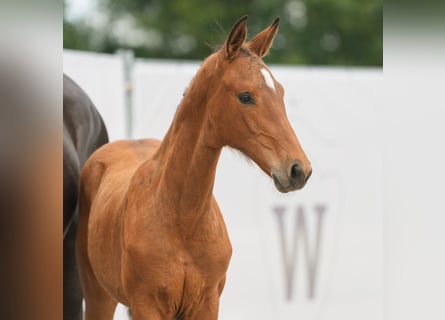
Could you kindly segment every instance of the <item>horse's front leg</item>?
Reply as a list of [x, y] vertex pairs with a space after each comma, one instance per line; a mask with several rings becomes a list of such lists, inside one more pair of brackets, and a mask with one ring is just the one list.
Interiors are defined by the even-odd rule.
[[131, 320], [173, 320], [175, 315], [175, 309], [171, 307], [174, 304], [162, 288], [152, 286], [158, 289], [150, 290], [146, 285], [142, 284], [138, 286], [132, 286], [131, 292], [132, 292], [128, 302], [131, 314]]
[[131, 319], [134, 320], [171, 320], [173, 319], [173, 315], [169, 314], [165, 314], [155, 307], [150, 305], [147, 305], [143, 306], [138, 306], [140, 307], [135, 306], [131, 307]]
[[180, 319], [184, 320], [204, 320], [202, 319], [211, 320], [217, 320], [218, 318], [219, 304], [219, 296], [214, 295], [210, 297], [205, 300], [203, 304], [198, 308], [200, 309], [193, 310], [193, 312]]

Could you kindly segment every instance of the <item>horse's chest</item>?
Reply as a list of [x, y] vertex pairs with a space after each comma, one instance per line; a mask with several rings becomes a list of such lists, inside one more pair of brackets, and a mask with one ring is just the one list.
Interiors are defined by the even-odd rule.
[[225, 276], [230, 260], [232, 251], [231, 245], [228, 239], [223, 239], [213, 242], [192, 241], [176, 242], [169, 243], [166, 241], [160, 252], [163, 252], [163, 258], [164, 266], [170, 270], [174, 277], [180, 280], [184, 279], [185, 286], [198, 284], [200, 282], [209, 284], [218, 282], [221, 278]]
[[[134, 221], [127, 224], [127, 236], [126, 255], [129, 268], [134, 271], [130, 272], [128, 281], [143, 285], [146, 291], [170, 311], [178, 312], [192, 305], [198, 305], [206, 301], [206, 297], [220, 291], [224, 282], [232, 251], [231, 246], [224, 223], [218, 212], [217, 218], [208, 220], [193, 228], [187, 227], [177, 221], [164, 219], [167, 214], [161, 215], [147, 215], [145, 220]], [[133, 280], [133, 274], [137, 276]]]
[[187, 253], [189, 260], [183, 265], [187, 275], [197, 273], [207, 280], [213, 277], [219, 278], [219, 276], [226, 273], [231, 256], [231, 249], [230, 242], [226, 242], [206, 244], [201, 245], [198, 243], [190, 249]]
[[132, 254], [128, 265], [131, 271], [127, 280], [127, 296], [131, 296], [134, 287], [143, 286], [144, 290], [143, 297], [155, 297], [156, 305], [167, 314], [186, 315], [194, 310], [202, 308], [208, 301], [209, 297], [215, 297], [220, 294], [224, 285], [226, 273], [231, 255], [230, 243], [220, 244], [201, 244], [194, 242], [188, 243], [189, 248], [184, 248], [184, 244], [176, 241], [164, 241], [163, 246], [144, 253]]

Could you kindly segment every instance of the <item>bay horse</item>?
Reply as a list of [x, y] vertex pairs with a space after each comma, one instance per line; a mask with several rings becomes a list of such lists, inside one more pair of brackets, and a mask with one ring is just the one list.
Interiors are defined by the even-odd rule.
[[75, 252], [76, 232], [78, 221], [78, 200], [81, 168], [93, 151], [108, 142], [108, 135], [103, 120], [87, 94], [68, 76], [63, 75], [63, 320], [82, 320], [82, 305], [83, 295], [77, 269]]
[[279, 192], [288, 192], [302, 188], [311, 174], [311, 166], [285, 114], [283, 87], [276, 81], [262, 59], [268, 52], [278, 28], [278, 19], [247, 43], [247, 16], [235, 23], [223, 46], [204, 61], [184, 95], [169, 129], [162, 142], [150, 139], [112, 142], [99, 149], [88, 160], [81, 174], [80, 217], [77, 241], [77, 254], [82, 285], [84, 290], [86, 307], [86, 320], [111, 320], [118, 302], [130, 307], [133, 319], [162, 319], [213, 320], [218, 318], [219, 299], [223, 289], [232, 250], [225, 224], [217, 203], [212, 194], [218, 159], [224, 146], [235, 148], [254, 161], [273, 180]]

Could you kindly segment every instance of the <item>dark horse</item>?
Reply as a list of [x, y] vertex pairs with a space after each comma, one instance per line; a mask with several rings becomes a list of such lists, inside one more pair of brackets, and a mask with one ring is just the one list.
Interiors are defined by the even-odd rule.
[[64, 74], [63, 83], [63, 121], [64, 125], [63, 138], [63, 221], [63, 288], [63, 308], [64, 320], [82, 320], [82, 302], [83, 296], [78, 274], [74, 248], [78, 221], [78, 199], [80, 171], [89, 156], [98, 148], [108, 142], [108, 135], [103, 120], [88, 96], [72, 79]]

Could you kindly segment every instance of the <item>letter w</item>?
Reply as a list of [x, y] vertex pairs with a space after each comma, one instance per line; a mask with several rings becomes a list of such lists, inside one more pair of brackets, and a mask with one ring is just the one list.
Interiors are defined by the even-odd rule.
[[292, 242], [288, 245], [286, 240], [285, 227], [284, 215], [286, 210], [285, 207], [275, 207], [274, 209], [278, 222], [281, 249], [282, 253], [286, 283], [286, 296], [287, 300], [291, 300], [293, 295], [294, 287], [294, 276], [296, 272], [298, 254], [299, 240], [301, 240], [303, 247], [307, 271], [308, 280], [307, 297], [312, 300], [315, 296], [315, 291], [319, 261], [321, 246], [321, 241], [323, 218], [325, 211], [325, 206], [316, 206], [315, 209], [316, 216], [315, 243], [310, 251], [309, 238], [306, 223], [306, 216], [304, 208], [299, 206], [296, 211], [295, 224], [293, 230]]

